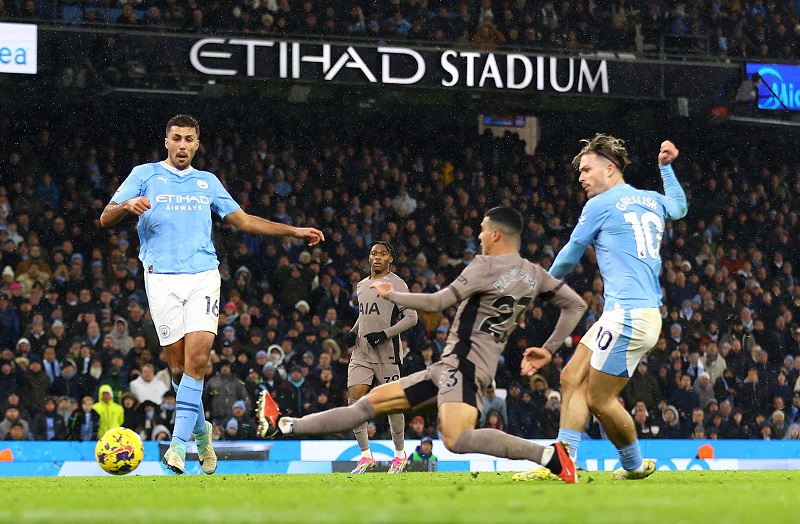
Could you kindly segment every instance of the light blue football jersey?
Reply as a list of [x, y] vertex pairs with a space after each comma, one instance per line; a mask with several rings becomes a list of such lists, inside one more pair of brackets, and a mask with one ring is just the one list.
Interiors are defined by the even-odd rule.
[[627, 184], [620, 184], [588, 200], [568, 243], [556, 258], [549, 272], [553, 277], [562, 278], [574, 267], [589, 244], [593, 244], [604, 285], [605, 309], [659, 307], [662, 303], [662, 293], [658, 277], [662, 265], [660, 247], [666, 221], [681, 218], [686, 214], [687, 206], [685, 196], [671, 169], [662, 169], [668, 197], [657, 192], [637, 189]]
[[212, 225], [211, 211], [216, 212], [222, 218], [240, 208], [239, 204], [233, 199], [215, 176], [211, 173], [190, 168], [180, 171], [162, 162], [145, 164], [135, 167], [113, 196], [112, 202], [120, 203], [143, 195], [149, 199], [151, 206], [139, 219], [137, 230], [140, 238], [140, 258], [146, 271], [155, 273], [192, 274], [217, 268], [219, 264], [211, 237]]

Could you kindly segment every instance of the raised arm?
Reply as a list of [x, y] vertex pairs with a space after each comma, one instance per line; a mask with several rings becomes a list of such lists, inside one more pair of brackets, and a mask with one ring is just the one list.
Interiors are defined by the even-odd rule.
[[677, 179], [671, 164], [678, 157], [679, 152], [672, 142], [668, 141], [664, 141], [661, 145], [661, 149], [658, 157], [659, 167], [661, 173], [665, 194], [664, 202], [668, 220], [676, 220], [685, 216], [688, 210], [688, 205], [685, 193]]

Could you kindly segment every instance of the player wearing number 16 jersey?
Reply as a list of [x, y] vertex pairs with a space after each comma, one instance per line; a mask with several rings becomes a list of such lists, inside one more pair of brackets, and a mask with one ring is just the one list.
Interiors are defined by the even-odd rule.
[[171, 444], [163, 459], [168, 468], [178, 474], [185, 472], [186, 444], [194, 434], [201, 468], [209, 475], [216, 470], [217, 460], [211, 442], [212, 426], [205, 419], [202, 399], [205, 371], [217, 329], [220, 293], [218, 262], [211, 236], [212, 210], [239, 231], [260, 235], [287, 235], [305, 239], [312, 245], [324, 239], [321, 232], [313, 228], [300, 228], [272, 222], [245, 213], [212, 173], [196, 170], [190, 164], [199, 147], [199, 123], [189, 115], [177, 115], [167, 123], [165, 141], [167, 160], [137, 166], [119, 187], [100, 217], [101, 225], [112, 228], [129, 213], [137, 216], [140, 247], [139, 257], [144, 265], [146, 289], [151, 313], [173, 377], [173, 386], [177, 392], [175, 424]]
[[521, 257], [518, 251], [523, 220], [519, 212], [508, 207], [490, 209], [483, 218], [479, 237], [483, 254], [476, 257], [449, 286], [433, 294], [404, 293], [394, 290], [391, 282], [381, 281], [370, 284], [380, 296], [399, 306], [416, 310], [437, 311], [459, 304], [441, 359], [426, 369], [376, 388], [351, 406], [339, 408], [297, 419], [281, 418], [277, 428], [284, 433], [307, 434], [333, 433], [351, 429], [378, 415], [415, 411], [438, 410], [442, 438], [445, 448], [456, 453], [483, 453], [505, 458], [534, 460], [567, 482], [575, 482], [575, 469], [562, 443], [545, 447], [495, 429], [475, 429], [487, 385], [491, 383], [508, 337], [516, 327], [521, 317], [537, 297], [550, 300], [562, 310], [553, 332], [544, 345], [544, 351], [554, 352], [573, 330], [587, 307], [572, 289], [550, 276], [540, 267]]
[[[661, 290], [658, 278], [661, 267], [660, 245], [666, 221], [683, 218], [687, 211], [686, 197], [670, 165], [679, 154], [672, 142], [663, 141], [658, 158], [665, 194], [637, 189], [624, 182], [623, 171], [630, 163], [622, 141], [610, 136], [599, 134], [592, 139], [584, 141], [585, 145], [572, 162], [580, 174], [579, 179], [589, 198], [569, 241], [557, 256], [550, 270], [552, 276], [562, 278], [572, 270], [589, 244], [593, 244], [604, 285], [604, 312], [582, 339], [561, 377], [563, 398], [560, 430], [557, 438], [568, 443], [574, 460], [580, 441], [580, 434], [586, 423], [590, 411], [599, 419], [610, 440], [617, 447], [623, 467], [614, 472], [615, 479], [641, 479], [655, 472], [654, 461], [642, 459], [632, 418], [617, 401], [617, 396], [626, 384], [641, 358], [656, 344], [661, 328]], [[524, 373], [532, 374], [550, 358], [543, 353], [535, 364], [526, 368], [523, 362]]]

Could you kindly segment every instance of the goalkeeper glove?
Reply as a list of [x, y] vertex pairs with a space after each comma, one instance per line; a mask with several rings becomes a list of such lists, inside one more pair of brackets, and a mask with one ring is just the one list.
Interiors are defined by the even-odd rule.
[[368, 333], [365, 337], [368, 342], [371, 346], [375, 347], [387, 339], [387, 335], [382, 331], [378, 332]]

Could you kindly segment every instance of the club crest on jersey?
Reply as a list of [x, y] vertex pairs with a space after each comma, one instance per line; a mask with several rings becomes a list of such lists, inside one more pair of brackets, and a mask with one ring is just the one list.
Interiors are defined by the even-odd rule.
[[162, 338], [164, 338], [168, 337], [171, 331], [169, 327], [166, 325], [163, 325], [159, 326], [159, 334], [160, 334]]
[[377, 303], [359, 303], [359, 314], [363, 315], [376, 314], [381, 315]]
[[209, 186], [208, 183], [202, 180], [198, 180], [196, 183], [199, 188], [204, 190], [208, 189]]

